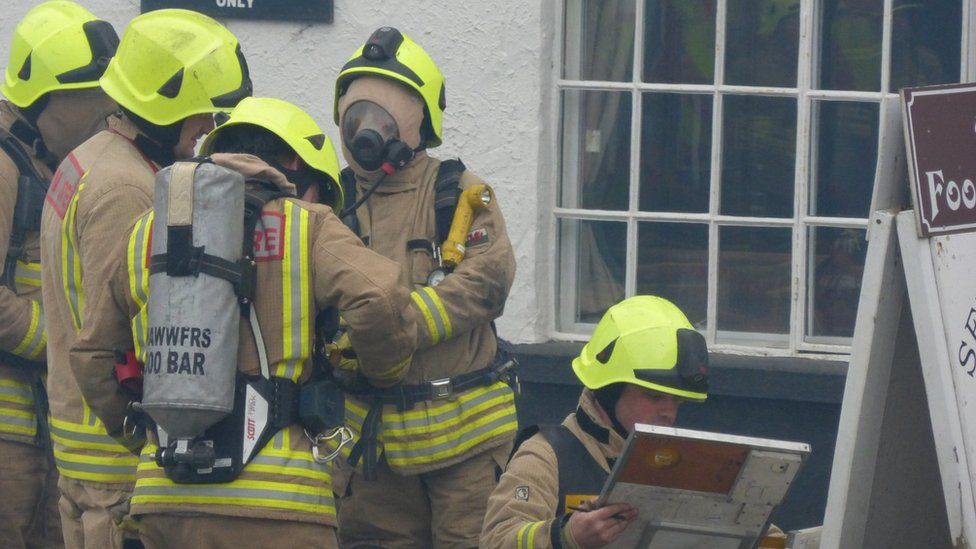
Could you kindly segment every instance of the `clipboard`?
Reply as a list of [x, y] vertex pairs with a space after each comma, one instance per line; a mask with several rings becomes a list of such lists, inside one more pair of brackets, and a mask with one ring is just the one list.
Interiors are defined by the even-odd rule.
[[628, 502], [639, 509], [639, 517], [615, 541], [610, 547], [662, 549], [747, 549], [755, 547], [768, 526], [771, 514], [782, 501], [810, 452], [809, 444], [639, 424], [628, 439], [598, 499], [598, 507], [610, 502]]

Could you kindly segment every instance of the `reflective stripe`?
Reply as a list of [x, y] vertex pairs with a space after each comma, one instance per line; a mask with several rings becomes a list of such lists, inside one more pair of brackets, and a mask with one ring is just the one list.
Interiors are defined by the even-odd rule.
[[[497, 437], [509, 436], [517, 430], [517, 419], [514, 403], [514, 393], [503, 381], [490, 386], [471, 390], [460, 394], [454, 400], [412, 411], [396, 412], [394, 407], [388, 406], [383, 410], [382, 427], [378, 438], [391, 466], [417, 466], [435, 463], [460, 455], [478, 445]], [[347, 397], [345, 407], [346, 425], [358, 435], [368, 410], [360, 403]], [[428, 401], [428, 406], [437, 401]]]
[[509, 386], [503, 382], [497, 382], [492, 385], [464, 392], [455, 399], [438, 406], [429, 406], [422, 410], [400, 412], [384, 413], [384, 418], [389, 418], [384, 423], [396, 423], [401, 428], [389, 428], [384, 424], [384, 431], [399, 435], [408, 435], [413, 431], [421, 429], [425, 432], [429, 431], [431, 426], [438, 428], [448, 425], [452, 426], [463, 422], [463, 418], [504, 402], [514, 402], [514, 394]]
[[428, 326], [428, 330], [432, 338], [431, 343], [436, 344], [444, 340], [450, 339], [453, 335], [453, 329], [446, 311], [440, 299], [433, 288], [429, 287], [425, 287], [411, 293], [411, 297], [421, 312]]
[[51, 437], [55, 443], [71, 449], [80, 449], [97, 450], [114, 453], [120, 455], [124, 455], [130, 453], [126, 449], [107, 433], [99, 421], [97, 427], [92, 427], [82, 424], [71, 423], [51, 417], [50, 422]]
[[79, 454], [55, 448], [54, 452], [55, 462], [62, 475], [77, 479], [101, 482], [131, 482], [135, 480], [135, 469], [139, 458], [133, 455], [101, 456]]
[[135, 354], [138, 360], [144, 363], [145, 359], [144, 353], [148, 327], [148, 309], [146, 305], [148, 300], [149, 286], [149, 271], [146, 267], [146, 260], [150, 237], [153, 225], [153, 211], [138, 220], [129, 238], [127, 249], [127, 266], [130, 295], [139, 312], [133, 317], [131, 324]]
[[31, 411], [8, 409], [0, 408], [0, 424], [4, 424], [31, 431], [31, 434], [33, 434], [36, 424], [35, 414]]
[[26, 384], [11, 380], [0, 380], [0, 402], [8, 402], [18, 404], [33, 405], [34, 400], [33, 396], [33, 392], [30, 386]]
[[408, 356], [408, 357], [393, 365], [383, 373], [374, 375], [372, 377], [378, 380], [397, 380], [402, 377], [404, 370], [411, 364], [412, 357]]
[[11, 351], [15, 354], [35, 361], [46, 347], [46, 334], [44, 328], [44, 316], [43, 309], [38, 301], [31, 299], [31, 322], [27, 332], [21, 342]]
[[502, 435], [515, 432], [517, 428], [517, 419], [514, 408], [499, 411], [468, 425], [463, 428], [435, 438], [439, 443], [421, 446], [428, 441], [416, 441], [400, 443], [392, 441], [389, 436], [384, 438], [384, 451], [390, 464], [396, 466], [420, 465], [449, 458], [460, 454], [481, 443]]
[[284, 201], [285, 216], [284, 245], [285, 253], [282, 262], [282, 289], [283, 305], [282, 309], [283, 359], [276, 367], [273, 375], [298, 381], [304, 360], [311, 355], [311, 348], [309, 320], [308, 241], [307, 227], [308, 223], [308, 212], [291, 201]]
[[41, 274], [41, 266], [40, 262], [25, 262], [17, 259], [16, 265], [15, 278], [15, 282], [17, 286], [22, 286], [40, 287], [42, 283]]
[[77, 209], [78, 198], [85, 185], [81, 183], [73, 194], [65, 217], [62, 223], [62, 240], [61, 259], [63, 288], [70, 312], [73, 325], [76, 331], [80, 331], [82, 322], [81, 312], [84, 305], [84, 298], [82, 288], [82, 271], [80, 258], [75, 249], [76, 238], [75, 229], [75, 220]]
[[[266, 446], [244, 470], [244, 475], [255, 473], [278, 476], [281, 480], [239, 478], [227, 484], [174, 484], [149, 457], [150, 453], [156, 450], [156, 446], [148, 446], [144, 449], [139, 469], [140, 473], [132, 499], [133, 505], [167, 504], [200, 504], [209, 505], [220, 504], [271, 509], [285, 509], [320, 514], [335, 515], [335, 504], [332, 496], [330, 464], [317, 464], [307, 452], [295, 450], [273, 451]], [[296, 478], [309, 479], [309, 485], [295, 482]]]
[[[261, 453], [253, 458], [246, 466], [245, 470], [249, 473], [264, 473], [305, 478], [324, 483], [328, 486], [332, 482], [331, 464], [320, 464], [314, 461], [309, 453], [292, 451], [268, 451], [264, 448]], [[160, 469], [150, 455], [143, 451], [138, 467], [139, 472], [155, 471]]]
[[541, 521], [529, 523], [520, 528], [517, 534], [517, 547], [520, 549], [532, 549], [534, 546], [534, 540], [536, 532], [541, 526], [548, 521]]

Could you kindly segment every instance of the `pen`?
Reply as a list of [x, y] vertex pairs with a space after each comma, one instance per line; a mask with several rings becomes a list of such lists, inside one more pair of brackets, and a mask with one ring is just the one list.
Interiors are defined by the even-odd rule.
[[[588, 509], [583, 507], [575, 506], [567, 506], [567, 509], [572, 510], [570, 511], [588, 512], [596, 510], [597, 509]], [[614, 514], [611, 518], [618, 520], [626, 520], [625, 516], [621, 514]]]

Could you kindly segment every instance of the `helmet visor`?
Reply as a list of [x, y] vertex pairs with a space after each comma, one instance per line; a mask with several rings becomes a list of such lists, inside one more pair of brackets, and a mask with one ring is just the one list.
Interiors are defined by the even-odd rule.
[[707, 347], [704, 337], [694, 329], [680, 328], [676, 331], [677, 345], [677, 356], [676, 363], [673, 368], [664, 370], [650, 369], [634, 369], [634, 376], [643, 381], [688, 392], [704, 394], [708, 392], [708, 356]]
[[372, 130], [376, 132], [383, 138], [384, 142], [399, 137], [399, 131], [396, 121], [388, 111], [371, 101], [358, 101], [349, 106], [343, 116], [342, 127], [342, 137], [344, 142], [351, 143], [359, 132], [363, 130]]

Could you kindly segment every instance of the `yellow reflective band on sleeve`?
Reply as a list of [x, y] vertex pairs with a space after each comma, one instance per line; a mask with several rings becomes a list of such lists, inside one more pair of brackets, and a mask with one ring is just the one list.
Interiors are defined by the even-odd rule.
[[423, 299], [417, 291], [413, 291], [410, 295], [417, 307], [420, 311], [426, 322], [431, 338], [431, 344], [437, 344], [441, 339], [441, 334], [429, 309]]
[[309, 294], [308, 221], [308, 211], [291, 201], [284, 201], [285, 227], [283, 238], [284, 254], [282, 261], [282, 311], [283, 359], [271, 374], [298, 382], [305, 362], [311, 354]]
[[399, 380], [403, 375], [403, 371], [411, 364], [412, 357], [408, 357], [393, 365], [383, 373], [372, 376], [375, 380]]
[[153, 224], [154, 215], [152, 211], [138, 220], [129, 238], [127, 249], [127, 268], [130, 294], [139, 311], [131, 321], [131, 327], [136, 357], [141, 362], [145, 362], [144, 353], [148, 327], [148, 310], [147, 306], [149, 290], [149, 270], [146, 266], [146, 260]]
[[39, 302], [35, 300], [31, 300], [31, 322], [27, 332], [23, 339], [13, 351], [14, 354], [33, 360], [37, 359], [45, 348], [46, 344], [46, 336], [44, 328], [44, 315], [43, 310]]
[[71, 316], [72, 322], [76, 332], [80, 331], [82, 323], [82, 310], [84, 305], [81, 260], [77, 253], [76, 244], [75, 220], [76, 216], [78, 199], [86, 184], [80, 183], [69, 204], [65, 217], [62, 222], [61, 263], [63, 287]]
[[449, 318], [443, 304], [433, 288], [429, 287], [425, 287], [411, 293], [411, 297], [425, 319], [433, 344], [449, 339], [453, 336], [453, 329]]
[[41, 264], [38, 262], [25, 262], [18, 259], [16, 263], [15, 279], [15, 283], [18, 287], [21, 286], [40, 287], [42, 283], [41, 274]]
[[534, 546], [534, 541], [537, 530], [548, 521], [540, 521], [526, 524], [521, 528], [519, 530], [517, 534], [517, 547], [520, 549], [532, 549]]

